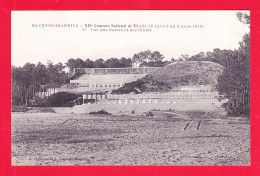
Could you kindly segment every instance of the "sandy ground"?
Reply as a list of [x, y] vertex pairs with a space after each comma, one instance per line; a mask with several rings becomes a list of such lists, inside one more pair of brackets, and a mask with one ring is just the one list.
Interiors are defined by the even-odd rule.
[[250, 123], [249, 119], [241, 117], [225, 117], [215, 112], [193, 112], [155, 111], [152, 116], [126, 116], [75, 114], [43, 113], [12, 113], [12, 165], [250, 165]]

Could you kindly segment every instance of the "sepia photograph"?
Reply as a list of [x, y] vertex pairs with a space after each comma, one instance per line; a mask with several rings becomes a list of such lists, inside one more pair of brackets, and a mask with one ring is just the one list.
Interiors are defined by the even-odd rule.
[[76, 165], [121, 165], [216, 166], [249, 166], [251, 162], [250, 133], [250, 11], [244, 10], [116, 10], [27, 11], [15, 11], [11, 12], [11, 160], [12, 166], [35, 166], [42, 165], [53, 166]]

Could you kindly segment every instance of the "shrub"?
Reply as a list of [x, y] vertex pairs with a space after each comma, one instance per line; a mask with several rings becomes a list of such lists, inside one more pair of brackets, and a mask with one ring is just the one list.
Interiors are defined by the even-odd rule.
[[111, 115], [111, 113], [108, 113], [108, 112], [104, 110], [99, 110], [101, 111], [95, 111], [88, 113], [91, 114], [100, 114], [107, 115]]
[[148, 117], [153, 117], [155, 115], [150, 111], [145, 115]]

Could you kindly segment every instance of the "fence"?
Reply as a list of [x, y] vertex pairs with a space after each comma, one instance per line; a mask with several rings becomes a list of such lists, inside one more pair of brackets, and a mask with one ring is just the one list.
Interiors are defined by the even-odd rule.
[[95, 93], [83, 94], [83, 99], [84, 103], [110, 103], [119, 104], [124, 103], [128, 104], [129, 103], [154, 103], [161, 102], [165, 103], [170, 102], [174, 102], [175, 99], [214, 99], [220, 97], [220, 96], [217, 91], [209, 91], [207, 92], [190, 92], [186, 93], [180, 92], [162, 93], [158, 93], [138, 94], [115, 94]]
[[161, 67], [144, 67], [136, 68], [129, 67], [125, 68], [74, 68], [73, 72], [72, 72], [73, 74], [77, 73], [84, 74], [147, 74], [152, 73], [157, 70], [161, 69]]
[[96, 80], [97, 81], [91, 80], [70, 80], [70, 83], [73, 83], [80, 84], [80, 86], [91, 87], [122, 87], [124, 84], [122, 80], [114, 80], [109, 82], [105, 82]]

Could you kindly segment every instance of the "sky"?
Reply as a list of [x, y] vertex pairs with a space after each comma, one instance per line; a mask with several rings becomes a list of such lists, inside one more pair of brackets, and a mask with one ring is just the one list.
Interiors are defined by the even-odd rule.
[[[237, 49], [242, 38], [245, 33], [249, 32], [249, 27], [238, 20], [236, 16], [237, 11], [226, 11], [12, 11], [11, 22], [11, 40], [12, 44], [11, 57], [11, 64], [17, 66], [22, 66], [28, 62], [36, 64], [39, 62], [46, 64], [49, 59], [55, 63], [66, 63], [69, 58], [80, 58], [84, 60], [88, 58], [94, 60], [101, 58], [106, 59], [112, 58], [131, 57], [136, 53], [147, 50], [158, 51], [165, 57], [165, 60], [178, 59], [182, 53], [191, 56], [202, 52], [213, 51], [214, 48], [225, 49]], [[101, 29], [105, 29], [109, 30], [109, 27], [94, 27], [102, 25], [110, 26], [110, 29], [140, 29], [134, 28], [134, 24], [139, 26], [145, 25], [146, 32], [129, 32], [101, 31]], [[175, 28], [155, 28], [156, 25], [162, 25], [175, 26]], [[66, 24], [74, 25], [74, 27], [57, 27], [54, 25], [61, 25]], [[112, 25], [126, 25], [126, 28], [112, 27]], [[200, 25], [202, 28], [194, 28], [194, 25]], [[99, 31], [91, 31], [91, 29], [98, 29]], [[84, 27], [89, 24], [93, 27]], [[47, 27], [44, 25], [52, 25], [52, 27]], [[185, 24], [186, 28], [180, 26]], [[240, 11], [248, 13], [250, 11]]]

